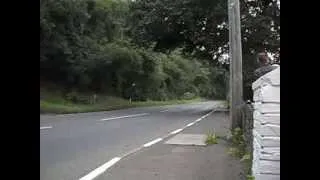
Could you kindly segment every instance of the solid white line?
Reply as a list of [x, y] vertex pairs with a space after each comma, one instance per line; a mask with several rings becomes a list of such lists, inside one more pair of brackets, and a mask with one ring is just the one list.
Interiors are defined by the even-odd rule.
[[170, 111], [168, 109], [166, 110], [159, 111], [161, 112], [165, 112]]
[[187, 126], [186, 124], [187, 127], [191, 126], [195, 124], [193, 121], [191, 124], [190, 122]]
[[178, 133], [184, 129], [178, 129], [176, 130], [171, 132], [170, 134], [174, 134]]
[[148, 147], [160, 141], [162, 141], [162, 138], [157, 138], [159, 139], [156, 139], [150, 142], [143, 145], [143, 147]]
[[102, 119], [99, 121], [105, 121], [117, 119], [126, 118], [135, 117], [147, 115], [150, 113], [142, 113], [140, 114], [136, 114], [124, 116], [115, 117]]
[[78, 180], [91, 180], [95, 178], [104, 172], [113, 165], [118, 162], [121, 158], [120, 157], [116, 157], [112, 159], [99, 167], [92, 171], [90, 173], [83, 177]]
[[46, 126], [44, 127], [40, 127], [40, 130], [45, 129], [49, 129], [53, 127], [51, 126]]

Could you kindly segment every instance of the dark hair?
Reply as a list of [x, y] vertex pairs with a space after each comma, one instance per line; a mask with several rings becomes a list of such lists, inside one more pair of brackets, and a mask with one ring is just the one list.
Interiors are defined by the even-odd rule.
[[257, 59], [259, 64], [267, 64], [271, 61], [270, 60], [267, 54], [263, 52], [261, 54], [260, 52], [257, 56]]

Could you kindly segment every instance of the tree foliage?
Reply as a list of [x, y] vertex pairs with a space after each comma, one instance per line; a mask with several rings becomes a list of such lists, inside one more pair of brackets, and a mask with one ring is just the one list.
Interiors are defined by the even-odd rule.
[[[174, 1], [168, 0], [137, 0], [130, 5], [131, 30], [131, 34], [135, 43], [145, 46], [150, 46], [159, 51], [169, 51], [178, 47], [182, 48], [184, 52], [199, 58], [204, 59], [214, 65], [219, 63], [223, 54], [228, 53], [228, 9], [226, 0], [178, 0]], [[273, 53], [276, 60], [280, 62], [280, 6], [278, 0], [268, 0], [264, 1], [254, 0], [240, 0], [241, 16], [241, 28], [242, 38], [243, 56], [245, 99], [252, 98], [251, 90], [252, 76], [253, 71], [256, 67], [255, 60], [255, 56], [257, 52], [265, 51]]]
[[165, 100], [185, 97], [186, 95], [193, 96], [213, 97], [224, 98], [225, 94], [224, 87], [224, 82], [219, 82], [224, 76], [219, 69], [209, 67], [205, 62], [200, 62], [194, 58], [186, 57], [179, 49], [173, 50], [170, 54], [152, 51], [148, 46], [142, 47], [137, 43], [133, 43], [129, 40], [135, 36], [129, 32], [135, 27], [131, 23], [131, 18], [128, 18], [131, 13], [129, 9], [132, 4], [126, 1], [108, 0], [40, 0], [40, 80], [55, 83], [66, 88], [66, 92], [74, 91], [93, 92], [119, 96], [126, 98], [132, 97], [137, 100]]

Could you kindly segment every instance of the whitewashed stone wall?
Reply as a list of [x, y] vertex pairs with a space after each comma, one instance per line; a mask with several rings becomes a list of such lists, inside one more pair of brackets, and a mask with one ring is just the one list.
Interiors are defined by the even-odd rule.
[[280, 67], [277, 67], [276, 69], [268, 73], [261, 77], [252, 84], [252, 86], [254, 93], [254, 114], [253, 143], [253, 156], [252, 173], [256, 180], [280, 180]]

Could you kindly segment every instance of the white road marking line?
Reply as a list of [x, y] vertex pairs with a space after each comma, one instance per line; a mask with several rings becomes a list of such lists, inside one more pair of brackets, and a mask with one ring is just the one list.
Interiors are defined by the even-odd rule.
[[[90, 173], [83, 177], [78, 180], [92, 180], [104, 172], [109, 168], [120, 160], [121, 160], [121, 157], [115, 157], [109, 161], [92, 171]], [[159, 138], [143, 145], [143, 147], [140, 147], [129, 152], [124, 155], [123, 157], [127, 156], [137, 151], [138, 151], [144, 147], [148, 147], [159, 142], [163, 140], [163, 138]], [[124, 118], [130, 117], [134, 117], [141, 116], [149, 114], [150, 113], [141, 113], [143, 114], [138, 114], [125, 116], [102, 119], [101, 121]], [[191, 126], [197, 122], [208, 116], [212, 113], [214, 112], [214, 110], [209, 113], [196, 120], [197, 121], [188, 124], [187, 127], [188, 127]], [[185, 126], [184, 128], [178, 129], [174, 131], [172, 131], [169, 135], [175, 134], [181, 131], [186, 128]], [[40, 129], [43, 128], [53, 128], [51, 127], [40, 127]]]
[[116, 157], [112, 159], [99, 167], [92, 171], [90, 173], [83, 177], [78, 180], [91, 180], [95, 178], [104, 172], [113, 165], [118, 162], [121, 158], [120, 157]]
[[51, 126], [43, 126], [45, 127], [40, 127], [40, 130], [47, 129], [49, 129], [53, 127]]
[[195, 123], [200, 121], [207, 117], [212, 113], [214, 112], [214, 110], [201, 117], [194, 121], [195, 122], [190, 123], [187, 125], [185, 126], [188, 127], [194, 125]]
[[191, 124], [190, 122], [187, 126], [186, 124], [187, 127], [191, 126], [195, 124], [193, 121]]
[[162, 138], [157, 138], [159, 139], [156, 139], [150, 142], [143, 145], [143, 147], [148, 147], [160, 141], [162, 141]]
[[176, 130], [171, 132], [170, 134], [176, 134], [183, 130], [184, 129], [178, 129]]
[[159, 111], [161, 112], [165, 112], [170, 111], [168, 109], [166, 110]]
[[194, 122], [198, 122], [202, 120], [202, 116], [201, 118], [198, 119]]
[[124, 116], [114, 117], [102, 119], [99, 121], [105, 121], [117, 119], [126, 118], [135, 117], [148, 115], [150, 113], [142, 113], [140, 114], [136, 114]]
[[143, 146], [139, 146], [139, 147], [132, 150], [126, 153], [121, 156], [123, 158], [132, 154], [136, 152], [137, 152], [143, 148]]

